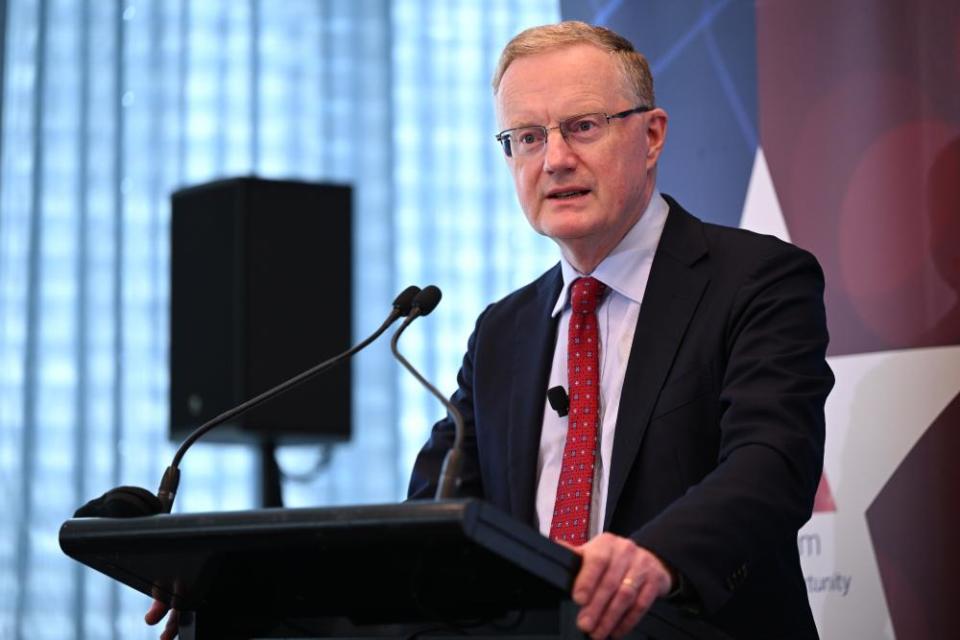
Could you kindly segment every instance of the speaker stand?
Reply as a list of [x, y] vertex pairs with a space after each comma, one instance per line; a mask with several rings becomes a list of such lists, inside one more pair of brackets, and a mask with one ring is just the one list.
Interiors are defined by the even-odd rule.
[[283, 508], [281, 473], [276, 457], [276, 446], [274, 440], [265, 438], [260, 440], [259, 444], [261, 464], [260, 478], [261, 482], [260, 488], [261, 506], [265, 508]]

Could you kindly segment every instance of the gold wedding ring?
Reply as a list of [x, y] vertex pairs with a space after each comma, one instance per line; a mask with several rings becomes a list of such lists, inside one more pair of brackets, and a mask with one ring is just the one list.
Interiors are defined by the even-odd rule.
[[639, 580], [635, 580], [629, 577], [625, 577], [622, 581], [622, 585], [624, 585], [631, 589], [639, 589], [640, 585]]

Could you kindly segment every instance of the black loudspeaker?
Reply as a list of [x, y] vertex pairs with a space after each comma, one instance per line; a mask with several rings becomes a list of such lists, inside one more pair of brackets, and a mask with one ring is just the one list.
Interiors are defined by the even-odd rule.
[[[170, 437], [176, 442], [207, 420], [330, 357], [348, 349], [351, 342], [351, 191], [349, 187], [240, 177], [179, 190], [172, 195], [170, 395]], [[204, 441], [243, 442], [270, 440], [281, 443], [349, 440], [351, 429], [351, 367], [348, 361], [212, 431]]]

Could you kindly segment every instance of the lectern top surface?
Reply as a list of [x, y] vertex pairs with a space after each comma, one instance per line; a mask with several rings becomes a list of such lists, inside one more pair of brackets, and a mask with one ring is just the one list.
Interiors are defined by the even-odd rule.
[[164, 515], [127, 519], [73, 519], [65, 522], [60, 532], [61, 547], [70, 556], [146, 594], [184, 609], [237, 608], [245, 605], [289, 615], [377, 615], [377, 611], [390, 620], [401, 614], [414, 618], [424, 602], [430, 602], [431, 617], [439, 607], [450, 611], [505, 610], [532, 603], [548, 606], [561, 600], [569, 590], [580, 561], [576, 555], [481, 501], [467, 500], [323, 508], [276, 509], [230, 512]]

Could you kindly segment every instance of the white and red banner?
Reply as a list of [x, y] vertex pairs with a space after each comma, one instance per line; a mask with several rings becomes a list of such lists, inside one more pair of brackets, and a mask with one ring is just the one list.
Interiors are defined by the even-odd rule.
[[827, 443], [824, 472], [813, 516], [797, 538], [812, 608], [823, 638], [952, 638], [960, 585], [954, 575], [960, 566], [960, 417], [960, 4], [953, 0], [754, 2], [745, 0], [608, 2], [564, 0], [562, 16], [607, 25], [628, 37], [652, 62], [659, 104], [672, 116], [659, 185], [701, 218], [778, 235], [816, 253], [826, 273], [826, 301], [831, 339], [829, 358], [838, 382], [827, 403]]

